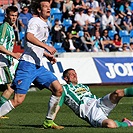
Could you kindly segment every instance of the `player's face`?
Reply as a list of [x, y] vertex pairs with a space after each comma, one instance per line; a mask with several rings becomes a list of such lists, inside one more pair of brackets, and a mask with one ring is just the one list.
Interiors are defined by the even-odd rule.
[[77, 74], [74, 70], [70, 70], [68, 73], [68, 76], [67, 77], [69, 82], [74, 83], [72, 84], [77, 84], [78, 82], [77, 78]]
[[16, 23], [17, 18], [18, 16], [18, 12], [15, 12], [11, 11], [8, 16], [8, 18], [9, 18], [11, 23], [13, 24]]
[[50, 15], [50, 3], [48, 2], [44, 2], [44, 1], [40, 3], [41, 7], [41, 11], [40, 14], [43, 19], [44, 17], [44, 19], [49, 17]]

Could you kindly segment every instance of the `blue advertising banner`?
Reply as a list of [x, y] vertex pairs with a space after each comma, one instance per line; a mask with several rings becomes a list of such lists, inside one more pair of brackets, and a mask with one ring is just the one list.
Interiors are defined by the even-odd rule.
[[102, 83], [132, 83], [133, 81], [133, 58], [131, 57], [109, 57], [103, 58], [99, 57], [101, 58], [93, 58], [94, 61], [99, 74], [102, 81]]

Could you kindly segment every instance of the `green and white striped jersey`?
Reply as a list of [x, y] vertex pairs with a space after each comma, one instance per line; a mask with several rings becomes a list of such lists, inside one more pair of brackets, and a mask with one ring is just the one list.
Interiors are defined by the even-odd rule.
[[80, 105], [83, 104], [84, 104], [84, 97], [87, 97], [87, 100], [88, 102], [92, 100], [93, 99], [97, 99], [97, 97], [91, 93], [91, 92], [88, 86], [82, 84], [78, 84], [75, 86], [71, 83], [69, 84], [63, 85], [63, 90], [64, 90], [61, 97], [59, 104], [59, 106], [62, 106], [63, 104], [64, 103], [72, 109], [75, 113], [76, 114], [79, 116], [80, 116]]
[[[7, 50], [12, 52], [14, 45], [15, 40], [15, 36], [14, 32], [13, 27], [9, 25], [10, 24], [6, 22], [4, 23], [0, 26], [0, 45], [3, 45]], [[13, 58], [12, 56], [4, 54], [0, 52], [0, 64], [1, 68], [3, 66], [10, 66], [12, 62]]]

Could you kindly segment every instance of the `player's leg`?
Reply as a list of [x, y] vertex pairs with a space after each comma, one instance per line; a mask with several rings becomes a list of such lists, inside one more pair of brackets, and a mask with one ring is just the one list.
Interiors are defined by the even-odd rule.
[[48, 88], [52, 93], [52, 94], [49, 101], [48, 105], [48, 109], [46, 117], [46, 119], [43, 124], [44, 128], [54, 128], [59, 129], [60, 127], [53, 122], [54, 113], [56, 109], [56, 107], [58, 104], [60, 97], [62, 93], [62, 87], [58, 80], [57, 79], [57, 78], [53, 73], [49, 71], [45, 68], [43, 66], [37, 70], [41, 72], [38, 75], [38, 76], [34, 82], [33, 82], [39, 89], [44, 88]]
[[2, 67], [1, 70], [1, 75], [0, 76], [2, 81], [6, 83], [4, 86], [4, 91], [1, 96], [0, 99], [0, 106], [8, 100], [14, 91], [10, 86], [11, 86], [12, 78], [13, 78], [10, 71], [9, 67], [5, 66], [6, 67]]
[[43, 124], [44, 128], [48, 128], [59, 129], [63, 129], [64, 127], [63, 126], [59, 126], [53, 122], [54, 116], [55, 111], [59, 101], [60, 97], [62, 93], [62, 87], [59, 82], [60, 81], [56, 80], [51, 83], [50, 87], [49, 87], [52, 92], [52, 94], [49, 101], [47, 115], [46, 114], [46, 119]]
[[122, 97], [132, 97], [133, 95], [133, 88], [127, 88], [123, 89], [119, 89], [110, 94], [110, 99], [112, 103], [117, 104]]
[[125, 118], [126, 119], [122, 120], [122, 122], [116, 120], [108, 119], [104, 120], [102, 123], [102, 127], [110, 128], [114, 128], [123, 127], [133, 126], [133, 122]]
[[6, 101], [0, 108], [0, 117], [5, 115], [18, 106], [24, 101], [26, 94], [15, 94], [13, 99]]

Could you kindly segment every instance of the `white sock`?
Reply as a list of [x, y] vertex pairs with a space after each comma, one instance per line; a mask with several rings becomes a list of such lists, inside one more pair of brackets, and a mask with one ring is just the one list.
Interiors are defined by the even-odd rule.
[[51, 119], [55, 118], [54, 117], [54, 114], [57, 106], [59, 102], [60, 97], [59, 97], [52, 95], [50, 98], [48, 105], [48, 111], [46, 117], [46, 118]]
[[10, 100], [6, 101], [0, 108], [0, 117], [5, 115], [11, 111], [13, 108], [14, 110], [14, 108]]

